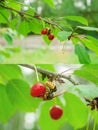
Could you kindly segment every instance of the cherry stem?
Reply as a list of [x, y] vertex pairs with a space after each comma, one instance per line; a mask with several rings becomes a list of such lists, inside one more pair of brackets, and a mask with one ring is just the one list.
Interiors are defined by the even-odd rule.
[[39, 78], [37, 69], [35, 65], [33, 65], [35, 70], [37, 81], [38, 82], [39, 82]]

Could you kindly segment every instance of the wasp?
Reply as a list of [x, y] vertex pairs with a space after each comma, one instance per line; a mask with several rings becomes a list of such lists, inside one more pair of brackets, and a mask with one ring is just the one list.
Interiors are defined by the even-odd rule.
[[49, 100], [53, 99], [54, 95], [54, 94], [48, 91], [47, 90], [43, 98], [45, 100]]
[[97, 109], [98, 111], [98, 97], [93, 98], [95, 99], [90, 100], [85, 98], [85, 99], [88, 103], [87, 106], [91, 106], [91, 110]]
[[47, 81], [43, 84], [45, 84], [47, 90], [46, 91], [45, 95], [44, 96], [44, 100], [51, 100], [54, 96], [54, 92], [58, 91], [57, 90], [57, 88], [55, 84], [51, 81]]
[[56, 86], [53, 82], [49, 81], [46, 81], [45, 83], [46, 87], [48, 87], [49, 88], [51, 92], [56, 92], [57, 90]]
[[48, 32], [47, 31], [47, 35], [50, 35], [51, 33], [51, 29], [47, 28]]

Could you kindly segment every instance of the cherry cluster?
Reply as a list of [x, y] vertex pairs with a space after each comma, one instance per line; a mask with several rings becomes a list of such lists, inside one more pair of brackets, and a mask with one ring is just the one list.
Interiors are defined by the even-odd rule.
[[[32, 86], [30, 92], [30, 93], [32, 97], [36, 97], [43, 98], [46, 92], [46, 86], [43, 84], [39, 82], [38, 82]], [[63, 114], [63, 110], [60, 106], [56, 105], [55, 105], [51, 107], [49, 113], [50, 113], [50, 117], [55, 120], [57, 120], [61, 118]]]
[[51, 33], [51, 29], [47, 28], [44, 28], [41, 32], [42, 35], [47, 35], [49, 40], [53, 40], [54, 39], [54, 35], [52, 34]]

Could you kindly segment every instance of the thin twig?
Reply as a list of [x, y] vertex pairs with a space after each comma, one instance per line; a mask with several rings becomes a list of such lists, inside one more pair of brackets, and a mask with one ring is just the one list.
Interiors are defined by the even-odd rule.
[[74, 67], [72, 68], [70, 68], [66, 70], [61, 72], [60, 74], [65, 74], [63, 73], [67, 72], [71, 70], [74, 70], [76, 68]]
[[[67, 76], [53, 72], [49, 71], [39, 67], [36, 67], [37, 71], [42, 74], [47, 76], [48, 77], [55, 77], [67, 79], [69, 81], [73, 84], [75, 85], [79, 85], [79, 83], [73, 79], [72, 78], [71, 76]], [[33, 65], [23, 64], [18, 64], [21, 66], [32, 69], [33, 70], [35, 70], [35, 67]]]
[[53, 98], [60, 96], [68, 91], [65, 90], [55, 95], [54, 96]]
[[69, 41], [73, 36], [74, 38], [74, 35], [73, 35], [78, 29], [78, 27], [77, 27], [75, 28], [74, 28], [71, 34], [68, 38]]

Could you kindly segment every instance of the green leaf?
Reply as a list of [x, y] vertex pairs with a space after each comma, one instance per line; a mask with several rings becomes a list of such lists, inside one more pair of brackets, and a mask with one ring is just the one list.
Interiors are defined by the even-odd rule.
[[79, 42], [79, 38], [73, 37], [72, 36], [71, 40], [73, 44], [78, 44]]
[[8, 20], [10, 15], [9, 11], [5, 10], [7, 9], [0, 8], [0, 23], [7, 23], [8, 25], [9, 21], [10, 20]]
[[26, 111], [35, 111], [35, 108], [36, 110], [38, 106], [41, 100], [42, 99], [36, 98], [32, 98], [30, 94], [30, 88], [29, 83], [28, 85], [25, 81], [17, 79], [12, 79], [14, 80], [10, 80], [7, 85], [6, 88], [7, 93], [10, 100], [10, 101], [17, 110]]
[[[44, 102], [44, 104], [43, 104], [41, 109], [40, 112], [39, 124], [41, 129], [44, 130], [50, 130], [50, 126], [51, 126], [51, 130], [59, 130], [66, 120], [66, 117], [65, 108], [62, 104], [58, 98], [56, 98], [57, 105], [59, 105], [63, 110], [63, 115], [60, 119], [55, 121], [56, 120], [51, 119], [49, 112], [49, 111], [52, 106], [54, 106], [54, 100], [52, 100]], [[46, 123], [43, 123], [44, 122]]]
[[73, 29], [71, 25], [72, 24], [69, 24], [67, 20], [66, 22], [64, 18], [64, 22], [63, 19], [61, 23], [61, 21], [57, 22], [63, 27], [69, 30], [73, 31]]
[[90, 40], [98, 47], [98, 39], [94, 38], [95, 37], [89, 36], [87, 34], [86, 38]]
[[[90, 36], [87, 36], [87, 38], [80, 39], [80, 42], [83, 43], [88, 49], [92, 50], [94, 52], [98, 55], [98, 40]], [[88, 39], [87, 38], [88, 38]]]
[[76, 44], [75, 47], [75, 53], [78, 57], [79, 58], [79, 62], [82, 64], [90, 64], [91, 62], [90, 57], [86, 49], [84, 49], [86, 48], [78, 44]]
[[[27, 13], [31, 15], [34, 15], [36, 12], [35, 8], [31, 7], [30, 6], [26, 12]], [[26, 17], [30, 17], [30, 18], [32, 17], [28, 16]]]
[[89, 31], [98, 31], [98, 28], [91, 27], [81, 26], [77, 26], [77, 28], [78, 28]]
[[68, 38], [71, 34], [73, 32], [60, 31], [62, 32], [59, 32], [57, 36], [60, 41], [64, 41], [68, 39]]
[[98, 87], [91, 85], [76, 85], [78, 86], [73, 86], [75, 87], [73, 88], [79, 92], [79, 96], [80, 94], [81, 96], [89, 99], [94, 99], [92, 98], [98, 97]]
[[9, 80], [15, 78], [22, 78], [22, 73], [20, 69], [17, 65], [13, 65], [9, 64], [10, 65], [6, 64], [2, 64], [4, 65], [0, 65], [0, 77], [2, 77], [2, 79], [7, 80]]
[[6, 32], [4, 33], [3, 34], [3, 35], [8, 44], [11, 45], [13, 44], [13, 39], [11, 35]]
[[11, 117], [14, 111], [14, 109], [8, 98], [6, 91], [5, 86], [4, 87], [1, 83], [0, 85], [0, 122], [3, 122], [4, 123], [8, 121], [10, 117], [10, 115]]
[[66, 19], [73, 21], [75, 21], [88, 26], [88, 22], [84, 17], [78, 16], [65, 16]]
[[75, 75], [87, 80], [92, 82], [97, 85], [98, 85], [98, 65], [85, 65], [81, 67], [80, 70], [78, 70], [74, 71], [74, 73]]
[[9, 27], [13, 29], [13, 30], [16, 29], [17, 24], [19, 20], [19, 18], [15, 18], [11, 20], [9, 24]]
[[22, 34], [26, 36], [31, 30], [29, 21], [24, 20], [22, 21], [21, 21], [18, 27], [18, 31], [21, 35]]
[[[58, 34], [61, 30], [58, 28], [54, 28], [51, 30], [55, 37], [57, 37]], [[47, 28], [47, 25], [46, 26]], [[49, 28], [50, 28], [50, 27], [49, 26]]]
[[[10, 1], [12, 2], [9, 1], [7, 6], [18, 11], [22, 10], [21, 9], [21, 5], [15, 2]], [[14, 12], [12, 13], [16, 14], [18, 13]]]
[[79, 99], [80, 98], [75, 95], [71, 93], [67, 93], [64, 95], [65, 101], [66, 99], [66, 104], [65, 111], [66, 117], [69, 123], [76, 128], [80, 128], [84, 126], [87, 122], [88, 115], [88, 111], [86, 105]]
[[30, 21], [29, 24], [30, 27], [32, 32], [36, 33], [37, 34], [41, 34], [41, 29], [42, 31], [43, 27], [42, 21], [36, 20], [38, 19], [34, 19]]
[[46, 35], [43, 35], [43, 39], [49, 46], [51, 43], [51, 39], [50, 41]]
[[45, 2], [50, 6], [53, 7], [55, 7], [55, 5], [53, 1], [54, 0], [42, 0]]

